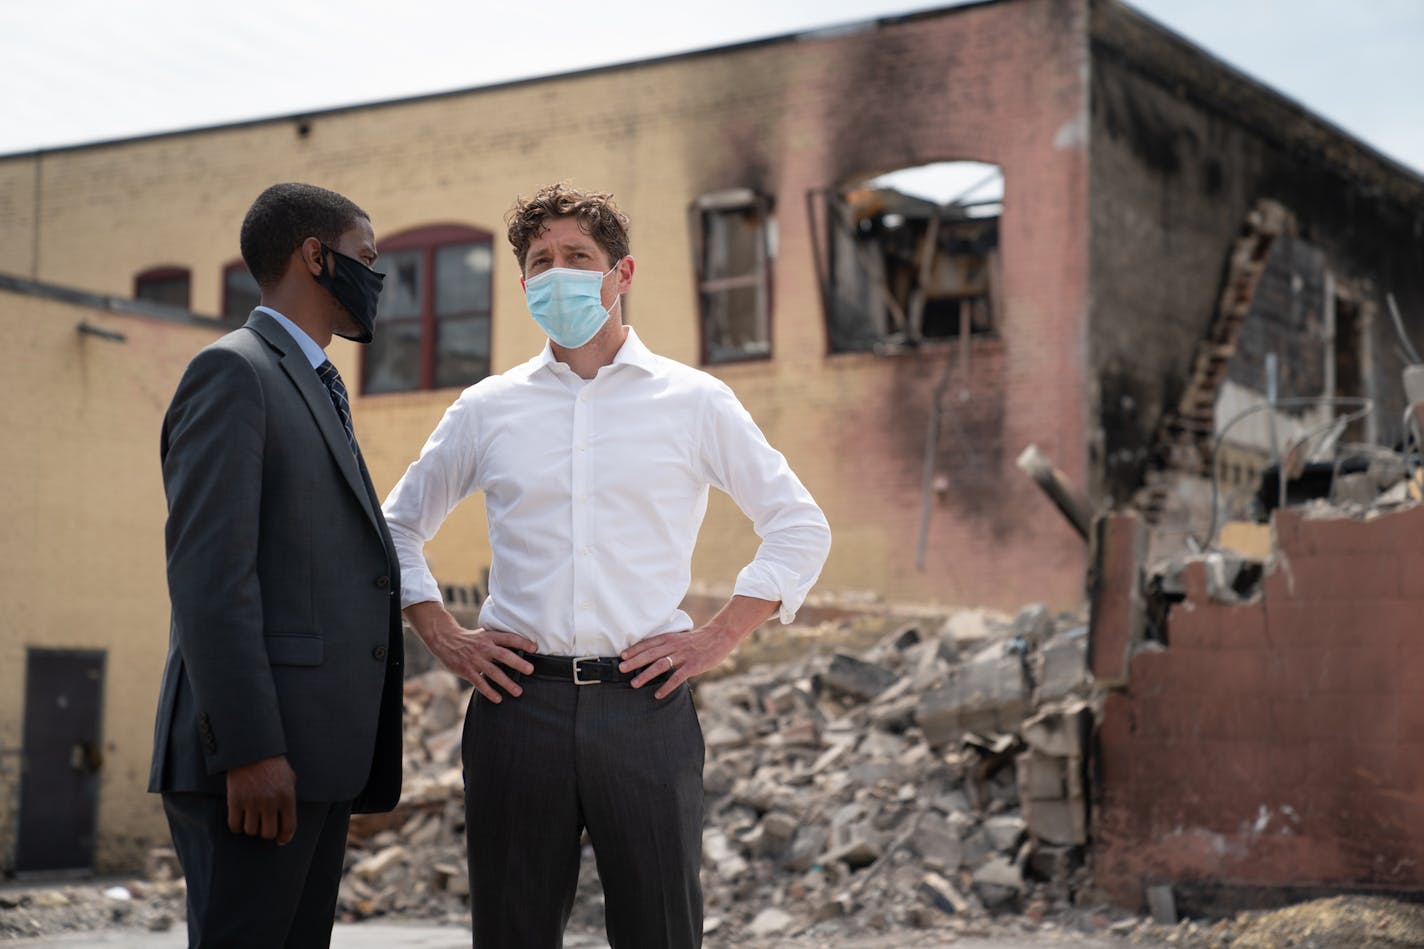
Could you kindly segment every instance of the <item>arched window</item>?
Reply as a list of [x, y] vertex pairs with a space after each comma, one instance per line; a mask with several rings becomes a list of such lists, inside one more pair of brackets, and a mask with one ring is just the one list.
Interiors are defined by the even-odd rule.
[[260, 301], [260, 288], [242, 260], [237, 260], [226, 265], [223, 270], [222, 299], [222, 317], [224, 321], [240, 325], [245, 322], [248, 316]]
[[169, 265], [150, 268], [136, 275], [134, 286], [134, 299], [164, 304], [185, 309], [190, 309], [191, 274], [188, 268]]
[[373, 394], [471, 385], [490, 373], [492, 242], [489, 232], [466, 226], [446, 224], [407, 231], [379, 241], [376, 269], [386, 274], [379, 307], [374, 340], [364, 351], [362, 393]]

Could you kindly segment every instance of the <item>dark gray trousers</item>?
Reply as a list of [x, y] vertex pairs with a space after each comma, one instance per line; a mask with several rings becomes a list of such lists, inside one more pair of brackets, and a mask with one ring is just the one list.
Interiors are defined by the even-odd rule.
[[636, 690], [625, 684], [574, 685], [570, 680], [516, 675], [525, 692], [494, 705], [476, 692], [465, 721], [463, 751], [466, 782], [467, 833], [474, 945], [478, 949], [558, 949], [575, 899], [583, 829], [590, 835], [604, 892], [607, 933], [612, 949], [695, 949], [702, 941], [703, 907], [700, 880], [704, 743], [689, 689], [684, 685], [662, 702], [654, 698], [656, 682]]
[[297, 835], [284, 847], [258, 837], [233, 834], [227, 828], [227, 800], [216, 795], [171, 792], [163, 794], [164, 809], [187, 884], [187, 917], [190, 949], [326, 949], [330, 941], [342, 871], [351, 803], [297, 802]]

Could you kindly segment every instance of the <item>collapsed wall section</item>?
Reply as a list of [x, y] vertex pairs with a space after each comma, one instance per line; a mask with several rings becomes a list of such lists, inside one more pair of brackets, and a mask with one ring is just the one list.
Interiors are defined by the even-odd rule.
[[1118, 682], [1103, 708], [1096, 751], [1093, 836], [1095, 881], [1119, 904], [1141, 906], [1147, 886], [1169, 882], [1178, 889], [1178, 906], [1191, 911], [1190, 894], [1239, 889], [1308, 891], [1315, 887], [1424, 891], [1424, 692], [1423, 590], [1413, 580], [1424, 561], [1424, 506], [1365, 520], [1309, 518], [1296, 508], [1275, 513], [1275, 553], [1257, 598], [1232, 606], [1208, 597], [1206, 564], [1193, 562], [1184, 573], [1186, 596], [1167, 613], [1165, 645], [1133, 639], [1145, 607], [1137, 593], [1141, 534], [1134, 516], [1116, 516], [1103, 522], [1091, 638], [1094, 674]]

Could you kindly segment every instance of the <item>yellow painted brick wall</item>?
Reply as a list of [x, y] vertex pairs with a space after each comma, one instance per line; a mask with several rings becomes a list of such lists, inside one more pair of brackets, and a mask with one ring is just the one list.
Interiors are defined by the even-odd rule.
[[[0, 429], [5, 435], [0, 468], [0, 523], [6, 524], [7, 540], [0, 552], [0, 748], [21, 747], [27, 648], [102, 650], [106, 653], [102, 733], [105, 756], [99, 792], [97, 858], [99, 869], [132, 868], [141, 858], [143, 841], [166, 835], [158, 799], [145, 793], [157, 691], [169, 638], [163, 533], [165, 508], [158, 457], [161, 417], [190, 355], [218, 335], [211, 329], [170, 324], [0, 291], [0, 334], [15, 357], [0, 376]], [[18, 756], [0, 755], [0, 864], [10, 864], [17, 826]], [[81, 320], [126, 335], [126, 342], [115, 342], [76, 332]]]
[[[499, 372], [536, 353], [543, 339], [525, 313], [516, 265], [500, 237], [512, 197], [559, 178], [614, 192], [633, 220], [632, 246], [639, 267], [626, 314], [654, 350], [695, 365], [700, 353], [686, 208], [699, 193], [749, 185], [774, 197], [779, 241], [773, 300], [773, 359], [712, 370], [730, 382], [828, 511], [837, 538], [821, 590], [870, 590], [887, 597], [1015, 607], [1030, 598], [1067, 606], [1081, 599], [1082, 545], [1011, 461], [1024, 444], [1035, 441], [1079, 484], [1086, 475], [1086, 143], [1068, 132], [1086, 117], [1086, 4], [1025, 0], [914, 17], [879, 28], [763, 44], [378, 106], [46, 153], [0, 160], [0, 180], [14, 195], [0, 204], [0, 271], [25, 274], [37, 265], [39, 279], [117, 294], [130, 294], [134, 273], [164, 263], [192, 268], [194, 310], [217, 312], [222, 266], [236, 258], [239, 221], [255, 194], [276, 180], [307, 180], [345, 193], [370, 212], [378, 236], [438, 223], [470, 224], [496, 233], [492, 361]], [[1001, 345], [973, 363], [973, 396], [947, 415], [936, 464], [951, 474], [954, 488], [931, 504], [924, 570], [915, 568], [928, 400], [953, 345], [902, 357], [828, 356], [805, 195], [906, 165], [953, 159], [993, 161], [1005, 170], [1008, 207], [1003, 223], [1004, 320]], [[389, 490], [456, 391], [358, 398], [356, 422], [378, 489]], [[744, 519], [715, 499], [694, 566], [698, 583], [727, 587], [757, 544]], [[461, 510], [429, 551], [439, 576], [448, 582], [475, 583], [489, 558], [477, 503]], [[340, 343], [331, 351], [347, 378], [360, 378], [356, 346]]]

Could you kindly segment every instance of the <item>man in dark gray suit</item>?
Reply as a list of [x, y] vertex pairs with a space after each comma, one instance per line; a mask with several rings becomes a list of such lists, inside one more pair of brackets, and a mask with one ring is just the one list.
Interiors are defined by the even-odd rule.
[[261, 287], [261, 303], [243, 326], [198, 353], [183, 375], [163, 423], [161, 456], [169, 513], [165, 535], [172, 614], [170, 648], [159, 699], [149, 790], [160, 792], [187, 883], [189, 937], [191, 946], [308, 947], [329, 945], [350, 813], [392, 809], [400, 795], [402, 657], [397, 558], [352, 427], [344, 384], [322, 351], [334, 334], [367, 343], [371, 338], [382, 276], [371, 270], [377, 252], [369, 215], [339, 194], [305, 184], [280, 184], [262, 192], [247, 214], [240, 233], [243, 259]]

